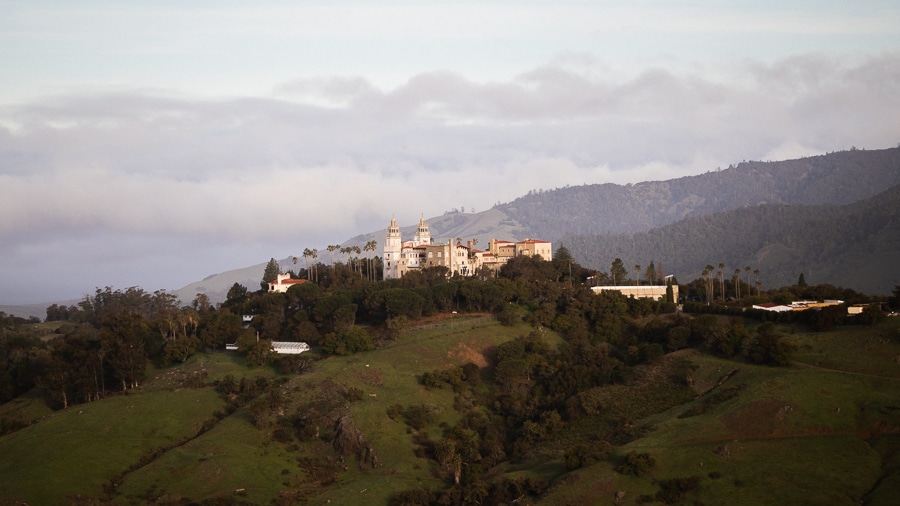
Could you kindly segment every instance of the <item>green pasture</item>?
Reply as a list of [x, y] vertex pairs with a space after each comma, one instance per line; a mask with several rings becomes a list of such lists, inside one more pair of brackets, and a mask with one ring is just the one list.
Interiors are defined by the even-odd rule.
[[889, 317], [875, 327], [861, 326], [845, 326], [838, 330], [819, 333], [800, 333], [789, 335], [784, 340], [795, 347], [792, 357], [792, 361], [806, 366], [833, 369], [862, 374], [900, 378], [900, 317]]
[[[829, 333], [791, 335], [788, 339], [799, 348], [793, 359], [803, 363], [811, 357], [831, 357], [816, 368], [802, 363], [786, 368], [758, 366], [718, 358], [687, 350], [678, 353], [692, 362], [694, 387], [698, 394], [706, 392], [735, 368], [737, 372], [716, 389], [696, 399], [639, 421], [651, 429], [648, 434], [616, 450], [619, 457], [631, 451], [651, 454], [657, 462], [647, 477], [626, 476], [615, 472], [614, 462], [602, 462], [563, 475], [540, 504], [613, 504], [616, 492], [623, 491], [626, 496], [617, 504], [637, 504], [638, 496], [655, 494], [662, 480], [697, 476], [701, 478], [699, 490], [686, 497], [684, 503], [725, 504], [858, 504], [865, 498], [871, 504], [892, 504], [900, 491], [900, 438], [900, 366], [893, 361], [900, 353], [899, 341], [883, 337], [897, 327], [891, 321], [870, 329], [850, 327]], [[711, 402], [716, 393], [733, 387], [731, 394]], [[704, 407], [694, 416], [683, 416], [696, 406]]]
[[[271, 368], [248, 368], [236, 353], [197, 354], [176, 367], [150, 370], [141, 390], [52, 413], [36, 391], [0, 406], [0, 416], [36, 422], [0, 439], [0, 499], [40, 504], [68, 504], [76, 494], [100, 499], [111, 477], [121, 481], [111, 497], [118, 504], [141, 504], [158, 500], [234, 498], [254, 504], [268, 504], [286, 491], [311, 504], [385, 504], [393, 493], [414, 487], [443, 488], [433, 461], [417, 456], [413, 429], [386, 414], [392, 405], [429, 407], [435, 418], [421, 433], [431, 440], [440, 439], [444, 427], [458, 422], [452, 389], [427, 390], [419, 383], [422, 373], [472, 362], [484, 367], [496, 345], [534, 331], [524, 323], [509, 328], [489, 319], [457, 315], [437, 326], [412, 329], [372, 351], [346, 357], [322, 357], [303, 375], [280, 376]], [[493, 477], [539, 476], [552, 484], [540, 504], [613, 504], [617, 491], [626, 493], [620, 504], [637, 504], [639, 496], [655, 494], [662, 480], [699, 476], [700, 488], [685, 499], [710, 504], [857, 504], [865, 497], [873, 504], [887, 504], [900, 493], [900, 363], [899, 319], [887, 319], [875, 328], [847, 327], [829, 333], [788, 333], [784, 339], [795, 347], [792, 367], [757, 366], [682, 349], [666, 360], [688, 360], [694, 397], [687, 391], [654, 391], [658, 377], [636, 385], [606, 387], [614, 408], [640, 413], [640, 403], [677, 406], [633, 422], [642, 437], [616, 449], [612, 459], [567, 472], [561, 462], [562, 452], [600, 430], [594, 418], [567, 425], [565, 432], [537, 446], [527, 460], [503, 464], [490, 472]], [[305, 442], [278, 443], [270, 429], [257, 429], [250, 421], [249, 404], [218, 421], [213, 415], [226, 405], [212, 383], [230, 373], [234, 378], [263, 376], [276, 380], [287, 401], [286, 416], [320, 401], [333, 403], [348, 414], [378, 454], [378, 468], [360, 470], [352, 455], [342, 461], [325, 438], [335, 427], [320, 427], [324, 437]], [[624, 475], [615, 472], [617, 459], [630, 451], [650, 453], [657, 461], [647, 477]], [[187, 388], [190, 378], [204, 377], [208, 387]], [[558, 335], [544, 329], [544, 337], [553, 347], [561, 341]], [[362, 392], [362, 399], [351, 401], [343, 396], [349, 390]], [[324, 461], [332, 472], [329, 476], [314, 474]], [[712, 388], [735, 369], [728, 381]]]
[[[335, 382], [347, 389], [356, 388], [363, 392], [362, 399], [348, 404], [349, 414], [377, 452], [379, 467], [360, 471], [352, 455], [339, 465], [335, 483], [321, 488], [304, 468], [303, 460], [336, 456], [330, 445], [319, 440], [292, 445], [273, 442], [271, 432], [257, 430], [247, 418], [246, 407], [240, 409], [206, 433], [185, 445], [168, 452], [149, 465], [129, 475], [119, 488], [120, 498], [126, 503], [163, 497], [189, 497], [195, 500], [232, 496], [255, 503], [269, 503], [283, 490], [294, 490], [318, 503], [357, 504], [362, 501], [383, 505], [394, 492], [416, 487], [442, 488], [443, 484], [434, 474], [436, 464], [429, 459], [416, 457], [412, 431], [402, 420], [393, 420], [386, 414], [391, 405], [427, 405], [435, 411], [435, 421], [423, 430], [431, 440], [440, 439], [442, 423], [453, 424], [459, 417], [453, 406], [453, 390], [427, 390], [418, 383], [422, 372], [473, 362], [486, 365], [485, 353], [499, 344], [532, 331], [526, 324], [506, 328], [495, 321], [457, 315], [452, 327], [412, 330], [372, 351], [345, 357], [324, 357], [314, 363], [311, 372], [292, 377], [281, 387], [288, 397], [290, 406], [302, 406], [319, 395], [323, 380]], [[210, 378], [224, 376], [226, 369], [237, 378], [265, 373], [270, 368], [245, 369], [240, 360], [221, 354], [204, 358]], [[559, 343], [559, 336], [546, 331], [547, 342]], [[199, 360], [192, 359], [188, 366], [198, 367]]]
[[223, 403], [211, 388], [193, 390], [140, 392], [110, 398], [60, 411], [35, 424], [0, 438], [0, 497], [20, 499], [35, 504], [61, 504], [66, 496], [76, 494], [98, 497], [103, 493], [103, 484], [110, 478], [130, 467], [158, 448], [167, 447], [195, 434]]

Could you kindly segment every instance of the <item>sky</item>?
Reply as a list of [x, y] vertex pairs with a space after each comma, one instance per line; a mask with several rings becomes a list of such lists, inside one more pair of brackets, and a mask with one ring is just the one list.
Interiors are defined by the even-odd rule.
[[898, 146], [900, 135], [900, 5], [895, 1], [482, 1], [274, 1], [0, 0], [0, 305], [78, 299], [100, 287], [174, 290], [212, 274], [294, 255], [386, 227], [393, 215], [402, 227], [455, 208], [478, 212], [536, 190], [599, 183], [634, 183], [702, 173], [745, 160], [781, 160], [857, 147], [871, 150]]

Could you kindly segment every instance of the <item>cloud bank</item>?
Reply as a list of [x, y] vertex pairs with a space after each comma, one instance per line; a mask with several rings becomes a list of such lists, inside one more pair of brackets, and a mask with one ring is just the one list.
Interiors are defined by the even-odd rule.
[[360, 76], [293, 79], [274, 86], [269, 97], [210, 100], [159, 90], [124, 88], [56, 95], [0, 108], [0, 278], [0, 303], [33, 302], [55, 297], [75, 297], [104, 284], [176, 289], [207, 274], [295, 254], [384, 227], [393, 214], [402, 225], [459, 206], [480, 211], [533, 190], [580, 184], [668, 179], [711, 170], [746, 159], [786, 159], [840, 149], [891, 147], [900, 137], [900, 53], [889, 52], [874, 56], [829, 57], [814, 53], [765, 63], [748, 59], [727, 68], [686, 70], [656, 67], [629, 74], [615, 72], [587, 56], [567, 55], [503, 81], [478, 81], [454, 72], [422, 72], [387, 90]]

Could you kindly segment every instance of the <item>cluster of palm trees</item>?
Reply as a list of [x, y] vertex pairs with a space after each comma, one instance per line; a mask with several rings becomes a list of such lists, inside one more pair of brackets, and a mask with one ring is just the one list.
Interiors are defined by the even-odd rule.
[[[710, 264], [707, 265], [701, 273], [706, 283], [706, 288], [707, 302], [710, 303], [716, 299], [715, 290], [718, 283], [721, 300], [725, 300], [726, 296], [725, 289], [725, 263], [719, 263], [717, 268]], [[751, 270], [751, 266], [745, 266], [744, 271], [746, 274], [746, 283], [748, 287], [748, 296], [752, 294], [752, 286], [750, 277], [751, 271], [755, 276], [755, 285], [758, 297], [761, 285], [759, 278], [760, 273], [759, 269]], [[736, 268], [732, 279], [735, 289], [735, 298], [740, 299], [742, 295], [741, 290], [742, 281], [740, 268]]]
[[[352, 271], [357, 272], [362, 276], [362, 266], [359, 256], [363, 251], [367, 252], [375, 252], [377, 248], [377, 241], [371, 240], [366, 243], [361, 249], [358, 245], [342, 247], [340, 244], [330, 245], [325, 248], [329, 251], [332, 268], [335, 264], [335, 251], [345, 256], [347, 265]], [[318, 249], [305, 248], [302, 255], [306, 262], [308, 280], [318, 283], [318, 262], [315, 261], [318, 257]], [[372, 281], [376, 280], [376, 274], [373, 269], [374, 263], [374, 259], [368, 254], [365, 259], [366, 271], [367, 278]], [[295, 256], [292, 263], [296, 264], [298, 260]], [[313, 262], [311, 266], [310, 262], [311, 258]]]

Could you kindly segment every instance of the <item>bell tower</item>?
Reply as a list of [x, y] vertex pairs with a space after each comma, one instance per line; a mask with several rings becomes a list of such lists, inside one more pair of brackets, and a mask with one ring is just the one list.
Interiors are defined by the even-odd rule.
[[420, 219], [413, 241], [415, 245], [431, 244], [431, 238], [429, 229], [428, 225], [423, 216]]
[[390, 224], [387, 231], [383, 252], [383, 279], [390, 279], [399, 277], [398, 272], [398, 265], [401, 258], [402, 242], [401, 233], [394, 217], [392, 216]]

